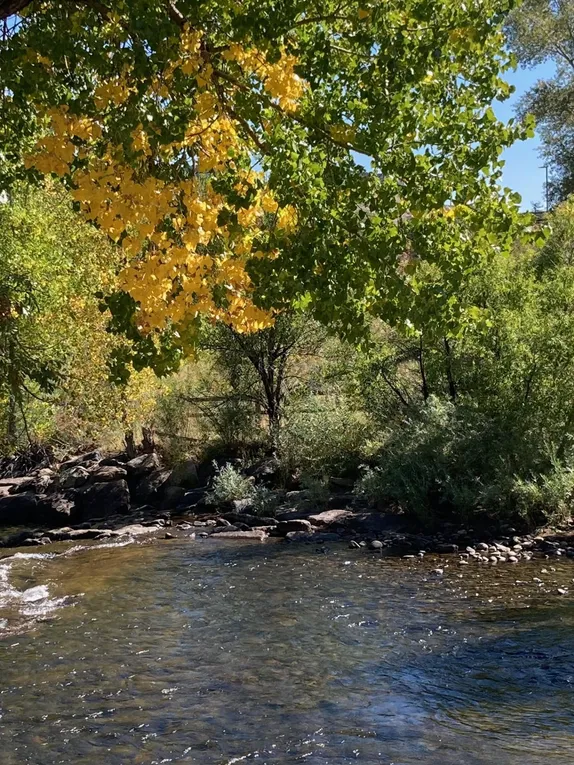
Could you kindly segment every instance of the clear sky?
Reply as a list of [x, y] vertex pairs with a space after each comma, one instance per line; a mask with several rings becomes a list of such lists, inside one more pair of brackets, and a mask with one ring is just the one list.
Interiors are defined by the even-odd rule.
[[[544, 209], [544, 192], [545, 170], [541, 168], [542, 161], [538, 155], [539, 139], [536, 137], [527, 141], [518, 142], [502, 155], [505, 162], [503, 177], [504, 185], [519, 193], [522, 197], [522, 208], [528, 210], [532, 209], [533, 203], [540, 203]], [[505, 79], [516, 88], [516, 92], [504, 103], [495, 103], [493, 107], [498, 117], [502, 120], [506, 121], [514, 115], [514, 107], [522, 95], [539, 79], [551, 77], [554, 72], [554, 66], [551, 62], [531, 69], [521, 69], [505, 75]]]

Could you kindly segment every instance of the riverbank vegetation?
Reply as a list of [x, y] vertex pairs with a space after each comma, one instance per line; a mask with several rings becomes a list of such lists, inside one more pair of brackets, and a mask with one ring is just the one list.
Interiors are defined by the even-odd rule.
[[[449, 521], [541, 525], [570, 516], [574, 496], [574, 204], [565, 191], [553, 212], [539, 219], [519, 213], [516, 196], [499, 188], [501, 149], [532, 132], [529, 118], [508, 127], [497, 121], [489, 104], [510, 92], [500, 75], [509, 64], [500, 30], [505, 22], [519, 53], [525, 49], [523, 17], [508, 17], [509, 2], [361, 4], [340, 15], [334, 2], [319, 15], [289, 8], [270, 25], [265, 1], [238, 17], [230, 9], [216, 13], [198, 3], [199, 25], [186, 21], [184, 2], [162, 8], [139, 2], [113, 13], [99, 7], [21, 4], [22, 18], [7, 31], [0, 46], [3, 123], [0, 132], [0, 448], [5, 455], [34, 447], [60, 456], [95, 447], [133, 451], [136, 441], [153, 439], [167, 463], [216, 460], [212, 497], [253, 500], [263, 515], [272, 513], [273, 488], [302, 488], [320, 507], [334, 482], [374, 508], [404, 513], [424, 528]], [[244, 468], [272, 461], [272, 485], [256, 495]], [[56, 31], [65, 21], [73, 31], [65, 41]], [[529, 50], [525, 61], [549, 56]]]

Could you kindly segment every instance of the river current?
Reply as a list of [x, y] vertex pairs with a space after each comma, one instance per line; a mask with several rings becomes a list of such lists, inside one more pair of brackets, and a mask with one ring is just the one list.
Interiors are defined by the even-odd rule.
[[179, 540], [18, 554], [0, 560], [0, 762], [4, 765], [111, 765], [177, 763], [228, 765], [234, 763], [336, 765], [357, 762], [390, 765], [571, 765], [574, 760], [574, 588], [574, 562], [542, 560], [492, 567], [458, 566], [455, 560], [388, 560], [335, 543], [328, 548], [280, 543], [251, 544]]

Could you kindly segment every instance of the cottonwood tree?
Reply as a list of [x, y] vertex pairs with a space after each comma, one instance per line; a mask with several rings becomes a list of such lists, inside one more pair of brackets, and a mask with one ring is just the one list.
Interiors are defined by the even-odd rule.
[[500, 151], [527, 132], [524, 127], [499, 123], [490, 104], [512, 92], [500, 75], [508, 67], [501, 27], [513, 0], [289, 0], [130, 0], [107, 4], [105, 0], [0, 0], [0, 18], [7, 24], [0, 48], [0, 156], [5, 157], [4, 186], [18, 173], [33, 177], [58, 176], [70, 189], [82, 214], [122, 247], [125, 261], [118, 294], [108, 298], [115, 328], [134, 340], [133, 362], [169, 372], [193, 342], [202, 318], [225, 321], [239, 333], [263, 329], [273, 323], [274, 311], [296, 303], [352, 340], [361, 336], [373, 315], [395, 325], [436, 322], [442, 333], [466, 320], [466, 306], [457, 299], [458, 286], [472, 267], [494, 249], [508, 249], [519, 221], [516, 196], [500, 191]]

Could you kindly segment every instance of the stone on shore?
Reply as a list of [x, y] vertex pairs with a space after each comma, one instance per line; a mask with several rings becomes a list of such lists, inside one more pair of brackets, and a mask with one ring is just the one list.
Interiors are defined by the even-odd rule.
[[116, 514], [127, 514], [130, 510], [130, 494], [127, 482], [123, 480], [93, 484], [77, 493], [74, 514], [85, 520], [96, 518], [105, 517]]
[[243, 540], [250, 541], [263, 541], [267, 538], [267, 534], [263, 530], [249, 529], [251, 530], [239, 531], [224, 531], [211, 536], [218, 539], [239, 541]]

